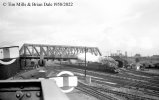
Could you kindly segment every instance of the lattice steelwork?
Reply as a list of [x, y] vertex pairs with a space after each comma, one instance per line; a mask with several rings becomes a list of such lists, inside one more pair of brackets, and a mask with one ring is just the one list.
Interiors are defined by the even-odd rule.
[[34, 44], [23, 44], [23, 45], [20, 50], [20, 57], [25, 58], [32, 58], [37, 59], [35, 58], [39, 59], [41, 54], [42, 55], [45, 57], [43, 58], [50, 59], [48, 58], [53, 59], [75, 59], [77, 58], [77, 54], [81, 53], [85, 53], [85, 49], [86, 51], [87, 52], [92, 53], [94, 55], [101, 55], [101, 53], [97, 47], [92, 47], [72, 46], [56, 45], [50, 45]]

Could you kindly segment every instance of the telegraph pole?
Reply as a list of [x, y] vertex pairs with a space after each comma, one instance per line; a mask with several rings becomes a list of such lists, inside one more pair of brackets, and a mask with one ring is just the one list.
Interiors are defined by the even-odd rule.
[[86, 65], [87, 67], [86, 60], [86, 54], [87, 50], [85, 46], [85, 78], [86, 76]]

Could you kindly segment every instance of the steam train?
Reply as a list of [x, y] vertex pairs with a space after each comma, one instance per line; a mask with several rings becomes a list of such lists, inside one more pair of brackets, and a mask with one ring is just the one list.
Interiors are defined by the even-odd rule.
[[[83, 53], [77, 55], [77, 57], [78, 59], [75, 64], [69, 65], [67, 66], [75, 67], [81, 69], [85, 69], [89, 70], [100, 71], [114, 73], [118, 73], [118, 65], [119, 63], [112, 58], [111, 57], [101, 56], [97, 56], [90, 53], [88, 53], [84, 54], [86, 53], [81, 54]], [[85, 63], [85, 55], [87, 60], [86, 61], [86, 66]]]
[[85, 63], [83, 62], [81, 63], [67, 64], [62, 64], [65, 66], [76, 68], [89, 70], [98, 71], [112, 73], [118, 73], [119, 72], [118, 63], [116, 62], [112, 63], [114, 62], [101, 63], [97, 62], [87, 62], [85, 67]]

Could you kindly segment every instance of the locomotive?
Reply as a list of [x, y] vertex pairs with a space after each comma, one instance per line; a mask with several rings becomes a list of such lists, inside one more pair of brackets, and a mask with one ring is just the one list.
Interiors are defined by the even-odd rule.
[[96, 56], [89, 53], [87, 53], [86, 56], [86, 64], [85, 61], [85, 54], [81, 54], [77, 55], [78, 60], [74, 61], [76, 60], [70, 61], [70, 64], [63, 64], [70, 67], [80, 68], [78, 69], [84, 69], [98, 71], [107, 72], [114, 73], [118, 73], [118, 62], [114, 60], [114, 59], [110, 57]]
[[71, 64], [63, 64], [66, 66], [76, 68], [90, 70], [96, 71], [107, 72], [114, 73], [118, 73], [118, 69], [117, 65], [106, 64], [102, 64], [97, 62], [90, 62], [92, 63], [87, 63], [85, 67], [85, 63]]

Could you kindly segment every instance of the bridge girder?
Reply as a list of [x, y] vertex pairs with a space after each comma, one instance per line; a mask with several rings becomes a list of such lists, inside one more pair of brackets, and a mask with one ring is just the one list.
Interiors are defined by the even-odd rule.
[[50, 59], [77, 59], [77, 55], [80, 53], [85, 53], [85, 50], [90, 53], [94, 55], [102, 55], [98, 48], [96, 47], [91, 47], [77, 46], [73, 46], [57, 45], [52, 45], [36, 44], [23, 44], [23, 45], [20, 50], [20, 57], [22, 58], [26, 58], [26, 59], [28, 58], [33, 59], [31, 58], [39, 59], [42, 54], [45, 57], [43, 58]]

